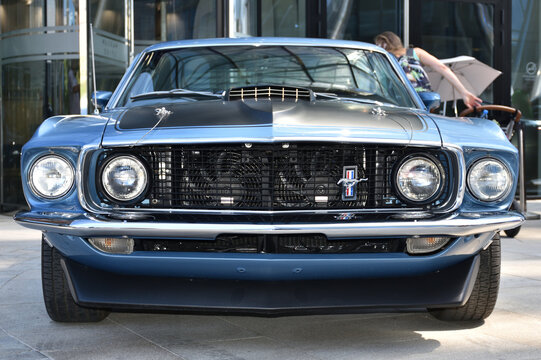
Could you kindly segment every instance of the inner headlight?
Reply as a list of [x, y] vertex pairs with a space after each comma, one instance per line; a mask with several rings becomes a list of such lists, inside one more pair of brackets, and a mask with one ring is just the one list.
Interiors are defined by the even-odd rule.
[[146, 168], [138, 158], [128, 155], [124, 155], [115, 157], [108, 161], [103, 168], [101, 176], [101, 180], [102, 186], [106, 194], [113, 200], [121, 202], [128, 202], [136, 199], [144, 193], [148, 184], [148, 176]]
[[513, 183], [510, 171], [508, 169], [504, 164], [497, 160], [489, 158], [486, 158], [476, 162], [470, 169], [467, 178], [469, 188], [474, 196], [483, 201], [493, 201], [501, 199], [508, 194]]
[[404, 161], [397, 170], [395, 179], [396, 187], [401, 196], [409, 201], [416, 203], [421, 203], [428, 202], [435, 198], [440, 192], [442, 185], [444, 176], [443, 171], [437, 160], [422, 156], [412, 156]]
[[69, 192], [73, 185], [74, 181], [74, 170], [71, 164], [65, 159], [56, 155], [48, 155], [42, 157], [35, 162], [32, 166], [29, 173], [29, 181], [30, 187], [35, 194], [44, 198], [53, 199], [61, 197]]

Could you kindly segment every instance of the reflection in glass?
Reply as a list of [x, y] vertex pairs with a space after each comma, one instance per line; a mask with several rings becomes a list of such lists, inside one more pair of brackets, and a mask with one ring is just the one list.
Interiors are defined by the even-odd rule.
[[402, 17], [402, 1], [390, 0], [368, 1], [344, 0], [327, 0], [327, 38], [372, 42], [376, 35], [385, 31], [392, 31], [400, 35], [402, 30], [400, 22]]
[[[489, 66], [493, 66], [494, 36], [494, 4], [458, 2], [450, 2], [435, 0], [427, 0], [422, 2], [421, 26], [422, 44], [413, 44], [416, 46], [420, 46], [436, 57], [441, 59], [454, 57], [462, 55], [472, 56]], [[492, 103], [493, 95], [493, 85], [491, 84], [480, 96], [484, 102]]]
[[13, 204], [24, 203], [20, 177], [20, 157], [22, 145], [28, 140], [44, 118], [48, 105], [45, 101], [44, 87], [45, 81], [45, 62], [41, 61], [7, 64], [2, 66], [2, 107], [3, 127], [1, 133], [3, 140], [3, 150], [4, 202]]
[[194, 38], [207, 38], [216, 37], [216, 8], [215, 0], [136, 0], [134, 4], [135, 41], [140, 44], [147, 45], [160, 41], [189, 39]]
[[216, 36], [216, 4], [215, 0], [169, 0], [165, 2], [166, 4], [166, 40], [174, 40], [198, 38], [208, 38]]
[[4, 33], [15, 30], [30, 28], [35, 28], [44, 26], [44, 0], [23, 1], [19, 0], [0, 0], [0, 32]]
[[120, 36], [125, 36], [125, 15], [124, 2], [115, 0], [89, 0], [90, 17], [90, 21], [96, 29], [99, 29]]
[[56, 0], [56, 26], [68, 26], [77, 25], [79, 21], [78, 16], [78, 6], [79, 4], [77, 0]]
[[541, 36], [541, 2], [534, 0], [513, 0], [512, 45], [512, 102], [514, 107], [518, 107], [522, 112], [525, 119], [533, 119], [537, 120], [541, 119], [541, 74], [540, 70], [541, 62], [540, 46]]
[[306, 6], [304, 1], [292, 0], [269, 0], [267, 1], [261, 1], [261, 35], [264, 36], [302, 37], [306, 36]]
[[234, 0], [233, 26], [229, 35], [232, 37], [236, 37], [257, 36], [258, 32], [257, 27], [257, 20], [258, 2], [254, 0]]
[[540, 50], [541, 38], [541, 2], [537, 0], [513, 0], [512, 23], [512, 69], [511, 98], [512, 106], [522, 111], [525, 125], [525, 181], [527, 196], [539, 198], [541, 194], [541, 158], [539, 154], [541, 146], [541, 58]]
[[306, 37], [306, 1], [292, 0], [267, 0], [263, 1], [253, 0], [232, 0], [234, 3], [234, 24], [231, 36], [234, 37], [257, 36], [280, 37]]
[[356, 98], [369, 101], [379, 101], [400, 106], [415, 106], [411, 98], [397, 78], [388, 60], [380, 53], [351, 49], [324, 47], [282, 46], [217, 46], [213, 47], [189, 48], [157, 51], [146, 54], [135, 73], [120, 101], [120, 107], [129, 104], [133, 96], [154, 91], [167, 91], [180, 88], [198, 91], [207, 91], [219, 93], [232, 88], [253, 85], [280, 85], [310, 88], [315, 91], [328, 93], [331, 97], [335, 95]]

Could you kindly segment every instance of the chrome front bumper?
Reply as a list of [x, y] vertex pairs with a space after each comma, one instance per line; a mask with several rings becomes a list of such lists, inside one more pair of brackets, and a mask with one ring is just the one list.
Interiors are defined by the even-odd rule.
[[329, 223], [277, 224], [227, 223], [196, 223], [110, 220], [104, 217], [100, 218], [87, 214], [62, 213], [20, 212], [13, 217], [20, 225], [33, 229], [83, 237], [90, 236], [122, 236], [145, 237], [178, 237], [194, 239], [214, 239], [217, 235], [229, 233], [236, 234], [291, 234], [314, 233], [325, 234], [329, 239], [340, 238], [428, 235], [466, 236], [488, 232], [504, 230], [517, 227], [524, 221], [524, 217], [517, 212], [452, 214], [446, 217], [435, 220], [398, 220], [373, 222], [359, 221], [349, 221]]

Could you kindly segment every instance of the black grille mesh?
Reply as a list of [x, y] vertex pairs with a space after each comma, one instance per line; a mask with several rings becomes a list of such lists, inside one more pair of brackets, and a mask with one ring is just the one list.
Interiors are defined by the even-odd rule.
[[344, 240], [328, 240], [326, 236], [322, 234], [276, 235], [264, 235], [224, 234], [219, 236], [213, 241], [206, 240], [164, 239], [135, 239], [135, 251], [186, 252], [212, 252], [235, 253], [287, 253], [291, 254], [336, 253], [379, 253], [404, 252], [405, 238], [350, 239]]
[[[156, 146], [147, 146], [131, 149], [135, 154], [145, 159], [152, 173], [151, 188], [145, 200], [130, 206], [146, 208], [272, 210], [341, 209], [354, 208], [358, 209], [399, 208], [412, 207], [400, 201], [394, 193], [391, 184], [391, 175], [396, 162], [413, 150], [403, 147], [360, 144], [328, 143], [237, 143], [231, 144]], [[344, 166], [358, 166], [357, 178], [367, 178], [368, 180], [357, 184], [357, 196], [355, 200], [342, 201], [343, 185], [336, 184], [343, 177]], [[449, 163], [444, 153], [436, 149], [428, 151], [440, 160], [447, 174], [449, 174]], [[440, 198], [428, 206], [439, 205], [449, 194], [445, 189]], [[447, 189], [450, 176], [446, 176]], [[114, 154], [113, 150], [107, 156]]]

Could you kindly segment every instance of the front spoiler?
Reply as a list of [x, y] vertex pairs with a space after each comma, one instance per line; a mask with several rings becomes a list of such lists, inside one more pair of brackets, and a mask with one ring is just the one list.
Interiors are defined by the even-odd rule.
[[430, 219], [419, 220], [353, 221], [322, 223], [271, 224], [261, 223], [225, 223], [169, 222], [113, 220], [105, 217], [99, 218], [89, 214], [66, 213], [27, 212], [23, 211], [16, 214], [14, 218], [20, 225], [33, 229], [83, 237], [94, 236], [170, 237], [178, 237], [194, 239], [214, 239], [221, 234], [296, 234], [317, 233], [326, 235], [329, 239], [341, 238], [397, 236], [430, 235], [465, 236], [488, 232], [495, 232], [520, 226], [525, 219], [521, 214], [514, 212], [482, 213], [455, 213], [434, 220]]
[[216, 313], [222, 312], [267, 315], [289, 315], [303, 313], [319, 313], [348, 312], [365, 309], [418, 309], [462, 306], [470, 296], [478, 272], [480, 261], [479, 255], [475, 255], [449, 266], [440, 266], [438, 270], [415, 275], [406, 276], [398, 272], [393, 277], [361, 277], [333, 279], [311, 279], [260, 281], [249, 280], [182, 278], [171, 276], [136, 276], [97, 269], [66, 259], [65, 273], [71, 284], [72, 295], [77, 303], [84, 306], [117, 310], [134, 309]]

